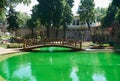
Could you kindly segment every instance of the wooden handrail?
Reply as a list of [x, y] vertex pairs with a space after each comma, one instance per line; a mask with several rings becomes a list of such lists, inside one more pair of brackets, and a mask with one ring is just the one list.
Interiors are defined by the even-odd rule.
[[[23, 49], [26, 49], [27, 47], [39, 45], [59, 45], [73, 47], [78, 49], [78, 47], [81, 51], [82, 47], [82, 41], [68, 40], [64, 41], [66, 40], [59, 40], [49, 41], [51, 40], [47, 41], [47, 40], [42, 41], [38, 41], [35, 39], [31, 40], [24, 40], [23, 47]], [[77, 46], [78, 44], [79, 46], [80, 47]]]

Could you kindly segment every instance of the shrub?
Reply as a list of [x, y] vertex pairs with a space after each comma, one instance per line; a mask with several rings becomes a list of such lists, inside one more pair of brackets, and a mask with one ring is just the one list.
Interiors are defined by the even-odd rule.
[[13, 43], [9, 44], [8, 43], [7, 48], [22, 48], [23, 46], [23, 44]]
[[23, 43], [24, 41], [25, 40], [21, 37], [16, 37], [15, 40], [16, 43]]
[[120, 44], [115, 44], [114, 47], [116, 49], [120, 49]]
[[115, 42], [111, 41], [109, 43], [110, 46], [114, 46], [115, 44]]

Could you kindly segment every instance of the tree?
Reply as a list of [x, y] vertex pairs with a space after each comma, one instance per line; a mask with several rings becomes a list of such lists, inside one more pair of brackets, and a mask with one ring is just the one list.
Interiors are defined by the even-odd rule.
[[22, 3], [26, 5], [27, 5], [32, 2], [30, 1], [32, 0], [1, 0], [0, 3], [0, 16], [2, 16], [5, 12], [6, 14], [7, 9], [11, 7], [12, 6], [13, 7], [17, 6], [17, 5]]
[[47, 29], [47, 34], [46, 32], [48, 40], [49, 38], [49, 30], [52, 23], [51, 19], [52, 21], [52, 15], [53, 13], [51, 8], [53, 7], [51, 2], [54, 0], [38, 0], [39, 4], [38, 4], [36, 9], [38, 9], [35, 11], [38, 11], [34, 14], [38, 13], [40, 14], [37, 14], [37, 17], [41, 18], [40, 19], [41, 24], [45, 26]]
[[102, 23], [102, 27], [105, 28], [110, 27], [115, 20], [116, 20], [115, 17], [118, 10], [118, 9], [114, 4], [113, 6], [112, 2], [108, 9], [105, 17], [103, 18]]
[[63, 38], [64, 38], [65, 40], [66, 36], [67, 25], [71, 23], [73, 16], [71, 9], [73, 6], [73, 0], [68, 0], [65, 6], [64, 7], [63, 16], [62, 20], [63, 18], [62, 23], [64, 34]]
[[[58, 2], [57, 7], [59, 8], [56, 8], [55, 14], [56, 14], [53, 21], [53, 25], [56, 29], [56, 40], [58, 36], [58, 31], [60, 26], [63, 26], [64, 34], [63, 38], [64, 37], [65, 39], [66, 35], [67, 24], [70, 24], [72, 20], [72, 13], [71, 9], [73, 6], [73, 0], [63, 0], [63, 2], [65, 3], [61, 4], [63, 3], [59, 4]], [[61, 6], [61, 7], [58, 6], [62, 5]], [[59, 13], [56, 13], [57, 12]], [[59, 15], [58, 16], [58, 14], [59, 14]], [[61, 0], [61, 1], [62, 1], [62, 0]]]
[[118, 11], [116, 13], [116, 17], [115, 15], [116, 20], [120, 23], [120, 3], [119, 5], [120, 1], [120, 0], [113, 0], [112, 3], [112, 4], [118, 8]]
[[101, 22], [103, 18], [106, 14], [107, 10], [107, 8], [101, 8], [97, 7], [96, 9], [95, 7], [95, 17], [97, 22]]
[[115, 18], [120, 24], [120, 10], [119, 8], [115, 16]]
[[14, 5], [15, 6], [21, 3], [29, 5], [27, 4], [31, 3], [31, 0], [1, 0], [0, 3], [0, 9], [5, 9], [11, 5]]
[[25, 13], [18, 12], [17, 14], [19, 26], [21, 27], [25, 27], [27, 22], [31, 17]]
[[112, 3], [114, 5], [120, 8], [120, 3], [119, 5], [120, 1], [120, 0], [113, 0]]
[[27, 22], [27, 27], [32, 30], [31, 31], [32, 38], [34, 38], [34, 28], [39, 27], [40, 24], [39, 21], [31, 18], [31, 20], [30, 18]]
[[31, 30], [32, 39], [34, 36], [34, 27], [35, 25], [33, 20], [31, 19], [30, 18], [27, 22], [28, 29], [29, 27]]
[[7, 29], [10, 31], [14, 31], [15, 32], [15, 36], [16, 36], [16, 32], [19, 27], [18, 19], [17, 15], [17, 11], [16, 13], [15, 10], [11, 7], [9, 10], [7, 21], [9, 25]]
[[64, 0], [53, 0], [52, 4], [55, 5], [50, 9], [52, 9], [53, 15], [51, 17], [53, 18], [51, 20], [52, 24], [51, 22], [52, 26], [53, 27], [54, 27], [56, 31], [56, 39], [58, 39], [58, 32], [59, 28], [61, 25], [63, 13], [64, 7], [64, 2], [63, 4]]
[[91, 28], [90, 23], [91, 22], [95, 20], [94, 9], [94, 0], [81, 0], [80, 2], [78, 14], [79, 14], [80, 18], [81, 21], [87, 23], [88, 27], [89, 31], [90, 30], [90, 26]]
[[48, 36], [45, 36], [49, 39], [50, 32], [49, 34], [50, 30], [50, 27], [55, 27], [56, 31], [56, 40], [58, 35], [58, 30], [61, 25], [62, 25], [63, 21], [62, 17], [63, 18], [67, 16], [64, 15], [65, 10], [64, 12], [66, 5], [67, 4], [68, 4], [73, 5], [71, 4], [69, 3], [72, 3], [70, 2], [74, 0], [38, 0], [39, 4], [35, 7], [37, 7], [34, 11], [37, 13], [33, 13], [37, 15], [38, 18], [39, 16], [40, 22], [40, 23], [46, 27], [47, 31], [46, 35]]

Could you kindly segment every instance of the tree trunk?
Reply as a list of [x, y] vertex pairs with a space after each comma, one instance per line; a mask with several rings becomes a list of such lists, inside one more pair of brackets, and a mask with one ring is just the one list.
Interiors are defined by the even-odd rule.
[[32, 38], [34, 38], [34, 30], [32, 26], [31, 31]]
[[50, 29], [49, 25], [46, 26], [47, 28], [46, 36], [49, 41], [50, 36], [50, 32], [49, 34]]
[[86, 20], [86, 22], [88, 26], [88, 30], [90, 31], [91, 41], [93, 41], [93, 38], [91, 28], [89, 21], [89, 20], [90, 19]]
[[89, 21], [90, 20], [86, 20], [86, 22], [88, 26], [88, 30], [91, 31], [91, 27]]
[[64, 33], [63, 39], [67, 40], [66, 39], [66, 30], [67, 28], [65, 24], [63, 29]]
[[58, 33], [59, 27], [56, 27], [56, 41], [58, 38]]
[[14, 31], [14, 36], [17, 37], [17, 33], [18, 32]]

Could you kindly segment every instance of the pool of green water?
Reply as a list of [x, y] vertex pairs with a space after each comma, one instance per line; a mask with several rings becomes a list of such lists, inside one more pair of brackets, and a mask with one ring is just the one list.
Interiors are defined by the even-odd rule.
[[63, 52], [58, 51], [60, 52], [35, 52], [21, 53], [21, 55], [14, 56], [0, 62], [0, 76], [4, 78], [7, 81], [120, 81], [120, 53], [118, 52], [105, 52], [101, 51], [95, 52], [88, 51], [72, 52]]

